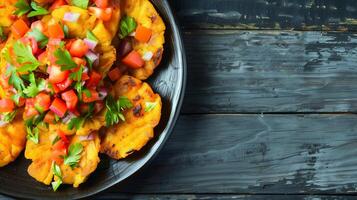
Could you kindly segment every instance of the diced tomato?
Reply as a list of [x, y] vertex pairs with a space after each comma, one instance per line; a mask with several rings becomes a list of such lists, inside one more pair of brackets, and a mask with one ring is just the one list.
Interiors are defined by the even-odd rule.
[[108, 7], [108, 0], [94, 0], [94, 4], [95, 3], [97, 7], [104, 9]]
[[42, 33], [46, 30], [45, 29], [43, 22], [41, 20], [37, 20], [39, 21], [36, 21], [31, 24], [31, 28], [32, 30], [36, 29]]
[[63, 158], [66, 154], [67, 156], [68, 148], [68, 143], [62, 140], [62, 137], [60, 140], [55, 143], [52, 147], [52, 153], [51, 158], [56, 164], [60, 164], [63, 162]]
[[137, 41], [145, 43], [149, 42], [150, 39], [152, 35], [152, 30], [143, 26], [139, 25], [136, 30], [135, 35], [136, 40], [139, 40]]
[[99, 94], [96, 90], [92, 89], [88, 89], [90, 94], [90, 96], [87, 96], [86, 92], [83, 92], [82, 97], [83, 102], [85, 103], [89, 103], [97, 101], [101, 98], [99, 98]]
[[59, 91], [65, 91], [73, 82], [74, 81], [69, 78], [67, 78], [67, 79], [60, 83], [56, 84], [57, 88], [58, 86]]
[[40, 55], [39, 53], [38, 60], [42, 63], [46, 63], [47, 59], [47, 51], [42, 52]]
[[18, 20], [12, 25], [11, 30], [14, 35], [16, 39], [18, 39], [22, 37], [28, 32], [29, 28], [25, 21], [21, 19]]
[[69, 77], [69, 73], [70, 73], [68, 70], [62, 71], [60, 66], [54, 65], [50, 66], [49, 66], [47, 70], [49, 74], [49, 82], [53, 83], [55, 84], [60, 83], [64, 81]]
[[[79, 66], [86, 66], [87, 63], [85, 59], [80, 58], [76, 57], [72, 57], [72, 60]], [[77, 69], [76, 71], [78, 71]]]
[[12, 100], [8, 99], [0, 99], [0, 112], [3, 113], [8, 112], [12, 112], [14, 110], [15, 106], [14, 102]]
[[31, 47], [33, 55], [34, 54], [36, 54], [38, 50], [38, 44], [36, 40], [32, 37], [24, 37], [19, 40], [25, 45], [29, 45]]
[[89, 112], [89, 105], [87, 104], [81, 103], [79, 107], [80, 112], [81, 114], [85, 114]]
[[62, 28], [60, 24], [54, 21], [50, 21], [48, 24], [48, 30], [47, 28], [48, 33], [48, 37], [52, 38], [61, 39], [65, 38], [65, 36]]
[[115, 67], [115, 68], [111, 70], [108, 74], [108, 77], [111, 79], [109, 80], [116, 81], [121, 77], [121, 72], [119, 68], [117, 67]]
[[51, 9], [51, 11], [56, 9], [59, 8], [59, 7], [67, 4], [67, 2], [63, 0], [55, 0], [54, 2], [49, 9], [50, 11]]
[[57, 165], [61, 165], [63, 162], [64, 161], [63, 156], [65, 156], [66, 155], [64, 151], [54, 150], [53, 149], [51, 156], [51, 160], [57, 164]]
[[50, 107], [50, 110], [56, 114], [58, 116], [62, 118], [66, 114], [67, 110], [67, 108], [66, 103], [62, 100], [58, 98], [55, 98], [55, 99], [52, 103]]
[[127, 56], [122, 59], [122, 62], [129, 67], [136, 69], [139, 68], [143, 67], [145, 63], [143, 59], [142, 58], [139, 53], [134, 50], [127, 55]]
[[90, 7], [88, 8], [90, 12], [94, 14], [97, 18], [102, 20], [104, 21], [108, 21], [110, 20], [112, 16], [113, 10], [112, 8], [107, 8], [103, 9], [95, 7]]
[[71, 46], [69, 51], [72, 56], [75, 57], [82, 57], [87, 53], [89, 49], [85, 42], [81, 39], [78, 39], [74, 41]]
[[51, 84], [50, 82], [50, 87], [55, 94], [59, 93], [60, 91], [60, 90], [57, 85], [58, 84]]
[[82, 76], [82, 81], [90, 80], [88, 79], [90, 78], [88, 74], [89, 73], [83, 73]]
[[77, 109], [74, 109], [70, 110], [71, 113], [78, 117], [81, 115]]
[[38, 115], [39, 113], [36, 109], [34, 105], [34, 98], [30, 98], [26, 99], [26, 100], [24, 112], [24, 118], [26, 119], [31, 118]]
[[58, 135], [65, 144], [69, 144], [69, 141], [67, 137], [64, 132], [63, 132], [60, 130], [58, 130], [57, 133]]
[[22, 97], [20, 97], [19, 100], [19, 102], [17, 106], [20, 107], [24, 106], [26, 101], [26, 99]]
[[55, 116], [53, 112], [51, 111], [49, 111], [45, 116], [43, 121], [46, 123], [50, 124], [54, 124], [55, 122]]
[[48, 110], [51, 104], [51, 99], [50, 95], [43, 92], [41, 93], [40, 93], [35, 97], [34, 104], [36, 109], [41, 113], [42, 113]]
[[89, 79], [86, 84], [88, 88], [89, 87], [94, 87], [98, 86], [98, 85], [100, 82], [102, 78], [101, 74], [97, 73], [99, 72], [93, 71], [90, 74]]
[[104, 107], [104, 102], [102, 101], [96, 101], [94, 105], [94, 111], [95, 113], [99, 113]]
[[75, 90], [69, 90], [69, 91], [62, 93], [61, 98], [62, 96], [62, 98], [66, 103], [67, 108], [70, 110], [72, 110], [76, 108], [78, 102], [78, 98], [75, 92], [73, 91]]

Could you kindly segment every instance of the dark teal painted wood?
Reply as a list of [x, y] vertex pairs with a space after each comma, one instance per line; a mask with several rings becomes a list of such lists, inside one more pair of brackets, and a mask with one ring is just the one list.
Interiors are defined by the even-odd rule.
[[188, 62], [188, 84], [183, 113], [247, 113], [278, 112], [357, 112], [357, 35], [350, 33], [333, 33], [281, 31], [236, 31], [211, 30], [207, 31], [186, 31], [184, 35]]
[[224, 28], [247, 29], [280, 29], [311, 30], [357, 30], [357, 2], [354, 0], [194, 0], [170, 0], [178, 15], [183, 27], [191, 29], [194, 28], [209, 28], [220, 29]]
[[112, 188], [111, 193], [126, 192], [140, 194], [204, 194], [208, 193], [231, 194], [338, 194], [356, 194], [357, 167], [357, 115], [246, 115], [198, 115], [182, 116], [173, 134], [155, 161], [133, 178]]

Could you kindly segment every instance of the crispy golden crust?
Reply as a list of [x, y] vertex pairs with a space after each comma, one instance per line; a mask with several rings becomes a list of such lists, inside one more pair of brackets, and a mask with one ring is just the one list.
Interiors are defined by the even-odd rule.
[[[113, 158], [118, 159], [124, 158], [136, 151], [139, 151], [154, 135], [154, 129], [159, 123], [161, 116], [161, 109], [162, 105], [160, 96], [154, 93], [149, 85], [133, 77], [128, 76], [124, 76], [115, 84], [114, 89], [115, 97], [125, 96], [133, 103], [133, 107], [124, 113], [126, 121], [112, 127], [110, 127], [103, 137], [101, 145], [101, 152], [104, 153]], [[147, 103], [152, 103], [156, 105], [152, 110], [148, 111]]]
[[[35, 144], [31, 141], [27, 141], [25, 153], [25, 157], [33, 161], [30, 165], [28, 169], [28, 173], [34, 178], [38, 181], [48, 185], [50, 184], [54, 177], [53, 172], [51, 167], [52, 165], [51, 155], [52, 141], [57, 135], [47, 130], [41, 130], [40, 136], [40, 140], [39, 144]], [[100, 141], [99, 137], [97, 133], [92, 133], [93, 140], [83, 141], [79, 140], [81, 136], [73, 136], [71, 139], [71, 144], [80, 142], [83, 146], [83, 151], [81, 154], [81, 158], [77, 167], [73, 169], [65, 164], [61, 164], [60, 166], [63, 178], [62, 181], [66, 184], [71, 184], [75, 187], [77, 187], [86, 180], [91, 173], [95, 171], [100, 160], [98, 154], [100, 146]]]
[[4, 126], [0, 127], [0, 167], [2, 167], [8, 164], [16, 159], [19, 155], [25, 146], [26, 138], [26, 133], [25, 126], [20, 114], [11, 123]]
[[160, 64], [164, 50], [163, 45], [165, 41], [164, 35], [166, 27], [162, 19], [149, 0], [123, 0], [121, 5], [124, 15], [132, 16], [136, 20], [138, 24], [151, 29], [153, 33], [151, 38], [148, 43], [140, 43], [134, 39], [132, 40], [133, 48], [137, 51], [143, 56], [149, 52], [153, 53], [153, 56], [151, 60], [145, 62], [145, 66], [139, 69], [133, 69], [129, 70], [129, 74], [141, 80], [145, 80], [154, 73], [154, 69]]
[[0, 26], [6, 28], [10, 27], [16, 20], [16, 17], [12, 14], [16, 11], [16, 7], [13, 5], [18, 1], [16, 0], [3, 0], [1, 1], [0, 2]]

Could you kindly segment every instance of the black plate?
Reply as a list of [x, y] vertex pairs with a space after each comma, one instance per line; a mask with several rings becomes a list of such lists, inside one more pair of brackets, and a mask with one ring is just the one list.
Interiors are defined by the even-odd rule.
[[167, 27], [166, 36], [165, 52], [163, 57], [163, 61], [149, 81], [150, 85], [162, 96], [163, 102], [163, 115], [159, 126], [155, 131], [155, 139], [149, 143], [145, 149], [132, 155], [127, 159], [120, 161], [111, 160], [105, 156], [101, 156], [101, 161], [96, 172], [91, 175], [86, 183], [82, 184], [79, 189], [75, 189], [70, 186], [61, 187], [59, 191], [53, 192], [51, 188], [36, 181], [27, 174], [27, 168], [30, 162], [21, 155], [19, 159], [13, 163], [3, 168], [0, 168], [0, 193], [15, 197], [40, 199], [45, 198], [58, 198], [62, 199], [87, 197], [110, 187], [124, 180], [136, 172], [152, 159], [156, 153], [160, 150], [173, 128], [179, 114], [184, 93], [186, 77], [186, 63], [184, 51], [179, 30], [169, 6], [166, 0], [152, 0], [155, 6], [164, 20]]

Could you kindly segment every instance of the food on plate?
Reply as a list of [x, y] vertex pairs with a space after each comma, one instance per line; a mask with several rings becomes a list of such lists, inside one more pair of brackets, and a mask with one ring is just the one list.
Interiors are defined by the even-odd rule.
[[154, 135], [154, 129], [160, 121], [162, 104], [160, 96], [154, 93], [148, 84], [130, 76], [123, 76], [114, 86], [114, 98], [119, 98], [123, 96], [127, 97], [132, 107], [123, 113], [125, 118], [125, 123], [120, 123], [107, 130], [104, 135], [101, 146], [101, 152], [104, 153], [113, 158], [118, 159], [124, 158], [135, 152], [140, 150]]
[[63, 184], [69, 184], [78, 187], [95, 171], [100, 161], [99, 154], [104, 153], [115, 159], [122, 159], [141, 149], [154, 137], [154, 129], [160, 122], [162, 105], [160, 96], [154, 92], [148, 84], [141, 81], [148, 78], [161, 61], [163, 50], [165, 26], [162, 20], [150, 2], [146, 0], [88, 0], [8, 0], [0, 2], [0, 158], [0, 167], [6, 166], [17, 158], [25, 148], [25, 158], [31, 160], [27, 173], [42, 184], [52, 185], [54, 192]]

